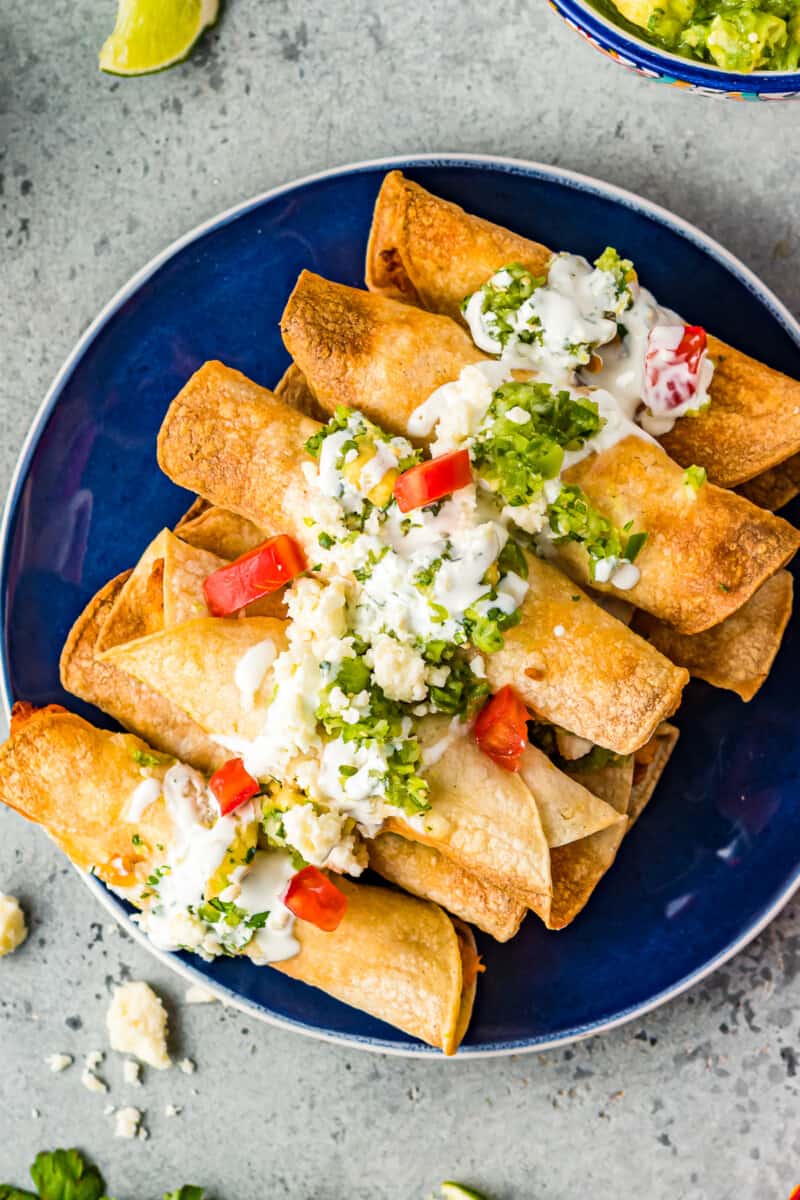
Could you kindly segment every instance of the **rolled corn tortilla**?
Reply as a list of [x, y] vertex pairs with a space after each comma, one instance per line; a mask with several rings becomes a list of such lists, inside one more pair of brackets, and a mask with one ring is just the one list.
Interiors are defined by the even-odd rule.
[[214, 506], [208, 506], [202, 513], [179, 526], [178, 531], [182, 540], [198, 549], [209, 551], [225, 560], [233, 560], [260, 545], [269, 535], [247, 519], [227, 510]]
[[[689, 485], [682, 469], [654, 442], [632, 434], [600, 453], [593, 453], [563, 472], [564, 482], [579, 486], [595, 507], [616, 525], [649, 535], [637, 561], [641, 577], [624, 597], [688, 635], [718, 624], [743, 604], [764, 581], [788, 561], [800, 545], [799, 532], [782, 519], [765, 512], [742, 497], [707, 483], [698, 488]], [[444, 382], [457, 379], [463, 367], [481, 358], [464, 331], [444, 317], [432, 315], [393, 300], [333, 283], [304, 271], [289, 300], [281, 324], [286, 345], [322, 406], [331, 413], [340, 402], [360, 410], [389, 432], [408, 435], [410, 415]], [[594, 581], [590, 559], [583, 546], [568, 540], [553, 547], [555, 560], [581, 583], [613, 594], [613, 584]]]
[[[553, 566], [534, 556], [529, 561], [529, 586], [520, 624], [506, 634], [504, 649], [487, 658], [487, 673], [494, 689], [510, 683], [530, 707], [544, 718], [619, 753], [628, 753], [646, 742], [662, 720], [675, 711], [688, 676], [591, 601]], [[303, 519], [312, 507], [310, 488], [302, 469], [305, 442], [320, 426], [236, 372], [212, 361], [196, 372], [171, 404], [159, 435], [159, 463], [170, 478], [265, 529], [287, 532], [306, 545], [310, 534]], [[564, 636], [554, 636], [553, 629], [564, 628]]]
[[[600, 768], [602, 772], [618, 771], [620, 776], [614, 800], [608, 792], [608, 798], [625, 816], [619, 825], [610, 827], [583, 840], [554, 850], [551, 859], [553, 878], [553, 895], [546, 923], [550, 929], [564, 929], [585, 906], [598, 883], [613, 863], [622, 841], [649, 802], [678, 740], [679, 730], [665, 722], [646, 746], [622, 764]], [[598, 781], [598, 770], [576, 773], [575, 778]]]
[[528, 745], [522, 755], [519, 774], [536, 799], [545, 836], [551, 849], [581, 840], [620, 822], [620, 814], [616, 807], [590, 790], [588, 785], [574, 775], [572, 777], [556, 767], [544, 753], [533, 745]]
[[633, 780], [634, 766], [634, 755], [614, 757], [612, 761], [599, 765], [584, 765], [580, 760], [563, 764], [563, 771], [592, 794], [605, 801], [619, 813], [627, 813]]
[[634, 755], [634, 768], [633, 783], [628, 807], [629, 827], [633, 825], [651, 799], [678, 741], [680, 731], [672, 724], [664, 722], [649, 743]]
[[149, 545], [122, 588], [107, 618], [98, 640], [98, 652], [116, 644], [129, 641], [196, 616], [209, 615], [201, 585], [205, 578], [224, 564], [225, 560], [214, 554], [189, 546], [168, 530], [164, 528]]
[[[430, 787], [431, 812], [410, 820], [391, 818], [386, 826], [408, 838], [434, 846], [458, 864], [491, 883], [530, 898], [550, 893], [549, 852], [535, 799], [520, 778], [497, 767], [465, 736], [446, 746], [449, 720], [432, 716], [420, 724], [420, 740], [424, 748], [440, 744], [440, 758], [424, 772]], [[267, 723], [273, 676], [268, 669], [249, 708], [244, 708], [235, 680], [235, 668], [246, 651], [268, 639], [279, 653], [286, 641], [281, 623], [264, 617], [237, 621], [215, 618], [198, 619], [106, 651], [107, 660], [177, 706], [210, 736], [232, 746], [255, 739]]]
[[[473, 1002], [478, 964], [473, 938], [467, 927], [455, 923], [437, 906], [394, 891], [336, 881], [349, 900], [346, 915], [335, 932], [327, 933], [298, 919], [294, 930], [301, 951], [291, 959], [269, 965], [285, 973], [453, 1054], [467, 1026]], [[98, 730], [79, 717], [55, 706], [37, 711], [23, 705], [17, 708], [11, 736], [0, 750], [0, 801], [43, 827], [77, 866], [94, 872], [112, 887], [126, 888], [143, 883], [154, 864], [151, 847], [171, 842], [172, 822], [162, 797], [147, 806], [137, 819], [138, 843], [134, 846], [124, 807], [143, 778], [133, 752], [149, 753], [149, 747], [135, 736]], [[152, 776], [159, 779], [167, 767], [153, 767]]]
[[793, 580], [790, 572], [782, 570], [769, 578], [740, 609], [718, 625], [702, 633], [689, 636], [680, 633], [646, 613], [638, 612], [633, 626], [672, 661], [688, 670], [692, 676], [702, 679], [714, 686], [734, 691], [745, 701], [751, 700], [766, 680], [778, 651], [792, 610]]
[[780, 510], [800, 493], [800, 453], [739, 486], [736, 491], [760, 507], [773, 511]]
[[313, 394], [304, 376], [296, 364], [292, 362], [274, 389], [274, 394], [286, 404], [300, 412], [316, 420], [323, 422], [327, 420], [327, 415]]
[[131, 573], [126, 572], [108, 583], [91, 599], [71, 629], [60, 658], [60, 680], [66, 691], [101, 710], [129, 730], [133, 731], [158, 750], [185, 761], [208, 774], [220, 767], [229, 756], [227, 751], [214, 742], [178, 707], [99, 655], [98, 644], [101, 632]]
[[[484, 284], [500, 267], [516, 261], [536, 274], [545, 274], [552, 254], [546, 247], [466, 212], [457, 205], [440, 199], [394, 170], [386, 176], [377, 200], [367, 252], [366, 279], [368, 288], [461, 320], [460, 302]], [[717, 365], [710, 390], [711, 403], [707, 411], [679, 422], [661, 441], [670, 455], [684, 467], [696, 464], [705, 467], [712, 482], [730, 488], [756, 476], [800, 452], [800, 383], [710, 336], [707, 351]]]
[[368, 843], [369, 866], [384, 878], [416, 896], [436, 902], [452, 914], [476, 926], [500, 942], [506, 942], [515, 936], [527, 911], [525, 903], [513, 894], [487, 883], [476, 875], [468, 872], [436, 849], [387, 831]]
[[612, 865], [629, 825], [628, 814], [634, 769], [633, 755], [621, 761], [590, 769], [580, 768], [579, 761], [567, 767], [567, 772], [575, 782], [601, 796], [615, 812], [617, 818], [615, 822], [580, 839], [554, 848], [551, 853], [553, 891], [550, 906], [540, 906], [534, 909], [549, 929], [560, 930], [570, 924], [586, 905], [600, 881]]

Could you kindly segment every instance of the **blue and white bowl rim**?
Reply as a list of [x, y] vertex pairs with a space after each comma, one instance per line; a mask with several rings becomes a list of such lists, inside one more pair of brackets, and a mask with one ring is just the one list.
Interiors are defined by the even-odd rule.
[[800, 90], [800, 71], [766, 71], [741, 74], [713, 67], [659, 48], [631, 34], [604, 16], [586, 0], [550, 0], [556, 10], [625, 59], [658, 75], [666, 75], [671, 79], [687, 81], [697, 86], [734, 93], [789, 93]]

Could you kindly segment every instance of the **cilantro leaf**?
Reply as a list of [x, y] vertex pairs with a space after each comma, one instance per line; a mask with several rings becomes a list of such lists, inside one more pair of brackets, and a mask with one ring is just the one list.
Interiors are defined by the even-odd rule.
[[204, 1200], [205, 1194], [205, 1189], [196, 1186], [188, 1185], [184, 1185], [173, 1192], [165, 1193], [164, 1200]]
[[30, 1172], [42, 1200], [105, 1200], [105, 1187], [103, 1179], [96, 1167], [86, 1162], [77, 1149], [59, 1149], [51, 1152], [42, 1152], [38, 1154]]

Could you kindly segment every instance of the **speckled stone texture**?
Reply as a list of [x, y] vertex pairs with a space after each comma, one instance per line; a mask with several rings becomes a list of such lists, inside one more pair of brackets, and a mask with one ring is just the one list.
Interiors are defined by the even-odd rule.
[[[25, 948], [0, 964], [0, 1178], [21, 1182], [35, 1151], [44, 1146], [78, 1144], [97, 1157], [118, 1200], [145, 1200], [188, 1180], [208, 1185], [216, 1199], [421, 1200], [440, 1179], [456, 1176], [486, 1187], [496, 1200], [628, 1200], [783, 1200], [800, 1180], [798, 997], [800, 946], [793, 905], [740, 957], [684, 997], [641, 1022], [563, 1051], [466, 1063], [404, 1061], [348, 1051], [271, 1029], [218, 1005], [188, 1007], [182, 984], [115, 928], [53, 848], [12, 813], [0, 814], [0, 889], [20, 894], [32, 919]], [[130, 274], [186, 229], [255, 192], [328, 166], [386, 154], [440, 149], [501, 153], [561, 164], [632, 188], [696, 222], [741, 256], [795, 309], [800, 306], [798, 153], [800, 106], [707, 101], [642, 81], [603, 59], [565, 28], [541, 0], [492, 5], [471, 0], [339, 0], [230, 0], [223, 20], [186, 65], [134, 82], [97, 73], [96, 52], [113, 23], [113, 0], [29, 0], [0, 11], [0, 202], [2, 209], [0, 476], [5, 490], [24, 432], [54, 373], [91, 318]], [[125, 1087], [118, 1057], [101, 1066], [110, 1096], [93, 1095], [80, 1084], [80, 1058], [105, 1044], [104, 1014], [116, 980], [149, 979], [169, 1002], [176, 1055], [197, 1059], [196, 1075], [145, 1070], [143, 1088]], [[114, 1141], [107, 1102], [145, 1108], [148, 1142]], [[76, 1055], [77, 1064], [61, 1076], [50, 1075], [43, 1058], [56, 1050]], [[170, 1102], [184, 1111], [167, 1119]]]

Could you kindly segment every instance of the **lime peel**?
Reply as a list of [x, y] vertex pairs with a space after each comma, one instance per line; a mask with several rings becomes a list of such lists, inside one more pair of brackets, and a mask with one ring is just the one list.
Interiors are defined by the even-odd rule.
[[115, 29], [101, 48], [98, 65], [105, 72], [117, 75], [136, 76], [165, 69], [185, 59], [204, 30], [215, 23], [219, 10], [219, 0], [119, 0]]
[[481, 1194], [462, 1184], [452, 1181], [446, 1181], [441, 1184], [441, 1194], [442, 1200], [484, 1200]]

